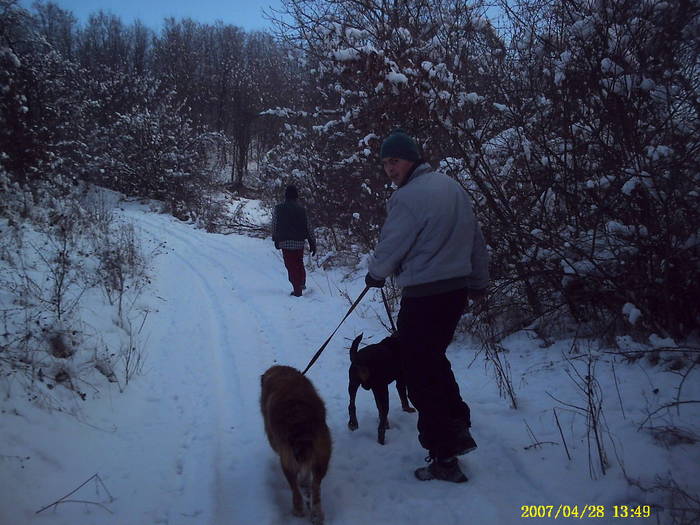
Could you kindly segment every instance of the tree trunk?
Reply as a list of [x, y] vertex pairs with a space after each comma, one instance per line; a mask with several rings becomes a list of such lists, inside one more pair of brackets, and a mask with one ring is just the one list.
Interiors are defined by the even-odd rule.
[[234, 162], [232, 168], [232, 185], [235, 190], [242, 190], [244, 187], [244, 178], [247, 173], [248, 158], [251, 140], [250, 124], [240, 128], [235, 141], [234, 150]]

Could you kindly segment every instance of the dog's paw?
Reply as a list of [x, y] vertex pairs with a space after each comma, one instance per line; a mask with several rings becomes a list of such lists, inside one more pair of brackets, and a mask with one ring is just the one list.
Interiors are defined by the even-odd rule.
[[352, 420], [348, 422], [348, 428], [352, 431], [358, 430], [359, 426], [357, 421], [352, 421]]

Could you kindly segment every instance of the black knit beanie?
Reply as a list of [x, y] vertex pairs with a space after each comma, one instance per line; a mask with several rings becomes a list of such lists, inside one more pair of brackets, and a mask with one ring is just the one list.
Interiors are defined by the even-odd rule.
[[397, 158], [415, 162], [419, 161], [421, 158], [416, 142], [406, 132], [401, 129], [395, 129], [383, 142], [380, 149], [380, 159], [391, 158]]

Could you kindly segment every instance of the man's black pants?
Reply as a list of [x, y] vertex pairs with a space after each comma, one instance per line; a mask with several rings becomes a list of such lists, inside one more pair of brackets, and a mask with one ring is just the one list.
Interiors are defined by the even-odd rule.
[[467, 288], [454, 291], [425, 297], [403, 297], [398, 317], [397, 328], [400, 339], [402, 373], [407, 386], [409, 398], [418, 411], [419, 442], [432, 456], [441, 458], [455, 455], [460, 448], [459, 433], [471, 425], [469, 407], [462, 399], [445, 350], [453, 337], [458, 322], [469, 299]]

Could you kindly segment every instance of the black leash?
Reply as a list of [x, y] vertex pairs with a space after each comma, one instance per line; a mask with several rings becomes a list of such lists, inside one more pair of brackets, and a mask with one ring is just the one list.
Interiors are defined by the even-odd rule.
[[385, 308], [387, 315], [389, 319], [392, 331], [395, 334], [397, 331], [389, 306], [388, 301], [383, 288], [382, 287], [381, 292], [382, 298]]
[[366, 286], [350, 308], [339, 324], [333, 332], [323, 344], [313, 357], [307, 366], [302, 373], [304, 376], [306, 373], [315, 362], [321, 354], [334, 335], [343, 323], [356, 307], [370, 288], [369, 286]]

